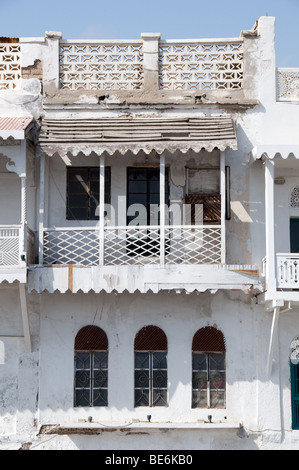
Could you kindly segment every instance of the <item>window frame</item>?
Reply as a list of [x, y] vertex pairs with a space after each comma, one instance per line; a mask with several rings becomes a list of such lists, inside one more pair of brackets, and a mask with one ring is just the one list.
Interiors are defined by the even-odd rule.
[[[108, 405], [108, 350], [99, 350], [93, 351], [89, 350], [83, 351], [75, 351], [74, 364], [75, 373], [74, 382], [74, 408], [95, 407], [107, 407]], [[89, 362], [90, 366], [89, 369], [86, 369], [89, 373], [89, 387], [78, 387], [77, 376], [78, 372], [85, 370], [85, 369], [77, 369], [77, 358], [79, 354], [84, 354], [89, 355]], [[95, 375], [95, 371], [106, 371], [106, 377], [105, 379], [106, 383], [106, 387], [97, 387], [94, 385], [96, 380]], [[84, 390], [89, 392], [89, 404], [83, 405], [79, 404], [77, 400], [77, 392], [80, 390]], [[106, 356], [105, 360], [107, 364], [105, 368], [94, 368], [96, 354], [105, 354]], [[101, 394], [104, 390], [106, 396], [103, 404], [94, 404], [99, 397], [95, 398], [95, 392], [98, 390]]]
[[[132, 204], [129, 204], [130, 197], [135, 194], [136, 195], [144, 195], [146, 198], [146, 212], [147, 220], [146, 226], [151, 226], [151, 205], [156, 205], [151, 202], [151, 196], [154, 194], [158, 194], [160, 198], [160, 172], [160, 168], [156, 166], [149, 166], [151, 165], [143, 167], [135, 166], [131, 166], [127, 167], [127, 181], [126, 202], [127, 214], [129, 207], [135, 204], [142, 204], [138, 200]], [[134, 191], [136, 192], [130, 191], [130, 175], [137, 171], [145, 172], [147, 178], [143, 181], [146, 183], [146, 189], [144, 192]], [[169, 169], [167, 166], [165, 169], [165, 204], [169, 207], [170, 198]], [[157, 192], [150, 192], [150, 172], [154, 172], [155, 170], [158, 174], [158, 188], [159, 188]], [[127, 215], [127, 224], [128, 226], [136, 216], [136, 214], [132, 216]], [[160, 212], [158, 215], [158, 220], [156, 225], [160, 225]], [[160, 204], [160, 199], [157, 203], [158, 207]]]
[[[192, 346], [192, 380], [191, 387], [192, 389], [191, 404], [192, 409], [226, 409], [226, 392], [227, 388], [226, 383], [226, 347], [224, 335], [219, 329], [211, 326], [206, 326], [197, 330], [193, 337]], [[205, 359], [206, 369], [194, 367], [196, 355], [204, 355]], [[211, 360], [213, 355], [221, 355], [222, 359], [217, 363], [215, 360], [215, 365], [222, 364], [222, 369], [218, 368], [214, 369], [211, 368]], [[212, 393], [216, 391], [216, 397], [219, 390], [222, 392], [222, 404], [219, 405], [219, 401], [218, 399], [214, 402], [212, 399]], [[217, 384], [217, 375], [219, 380], [223, 383], [223, 388], [216, 387], [214, 388], [211, 387], [211, 381], [214, 380]], [[200, 391], [207, 395], [206, 396], [203, 404], [201, 405]], [[206, 388], [202, 387], [196, 387], [196, 380], [199, 385], [201, 381], [205, 384], [206, 382]], [[216, 375], [212, 377], [212, 371]]]
[[[168, 407], [169, 400], [168, 389], [168, 344], [167, 337], [163, 330], [159, 327], [154, 325], [147, 325], [140, 329], [135, 336], [134, 347], [134, 408], [144, 407], [151, 408], [155, 407], [159, 408], [164, 407]], [[142, 367], [136, 367], [137, 364], [138, 354], [143, 354], [148, 356], [148, 365], [146, 368]], [[139, 404], [140, 400], [138, 396], [139, 391], [148, 390], [148, 395], [147, 402]], [[137, 378], [142, 383], [139, 371], [145, 372], [145, 376], [142, 378], [148, 383], [148, 387], [137, 387]], [[159, 355], [163, 354], [165, 356], [157, 360], [162, 364], [164, 363], [164, 367], [158, 368], [154, 368], [155, 354]], [[158, 404], [155, 400], [155, 388], [159, 394], [161, 390], [163, 392], [161, 396], [164, 403]], [[155, 387], [155, 379], [157, 385], [159, 380], [166, 385], [164, 385]], [[162, 376], [154, 375], [155, 370], [162, 372]], [[143, 392], [141, 392], [141, 398], [144, 397]]]
[[[224, 352], [192, 351], [192, 409], [226, 409], [226, 353]], [[224, 388], [211, 388], [211, 376], [212, 372], [216, 372], [224, 374], [222, 379], [224, 384]], [[202, 373], [206, 372], [206, 388], [194, 388], [195, 380], [194, 375], [201, 371]], [[211, 369], [211, 363], [212, 355], [219, 355], [223, 356], [222, 360], [224, 365], [223, 369]], [[194, 369], [195, 355], [204, 355], [206, 360], [206, 369]], [[223, 393], [223, 406], [212, 406], [212, 393], [220, 391]], [[200, 390], [206, 394], [206, 406], [201, 406], [195, 404], [199, 400], [195, 400], [195, 393], [198, 393]]]
[[[163, 407], [168, 407], [168, 368], [167, 351], [139, 351], [135, 350], [134, 353], [135, 362], [134, 367], [134, 408], [145, 407], [153, 408], [156, 407], [158, 408]], [[138, 371], [148, 371], [148, 387], [136, 387], [136, 376]], [[158, 370], [163, 371], [165, 376], [164, 379], [166, 382], [166, 387], [155, 387], [154, 380], [154, 372]], [[164, 359], [166, 362], [166, 367], [159, 369], [154, 367], [154, 354], [165, 354]], [[148, 368], [136, 368], [137, 358], [138, 354], [148, 354]], [[148, 389], [148, 404], [137, 404], [136, 393], [138, 390], [143, 391]], [[156, 404], [155, 395], [156, 397], [155, 391], [159, 393], [164, 390], [166, 396], [160, 398], [164, 400], [165, 404]]]
[[[96, 194], [98, 197], [98, 206], [100, 202], [99, 199], [99, 191], [100, 169], [99, 167], [89, 166], [67, 166], [66, 177], [66, 220], [79, 220], [85, 221], [99, 220], [99, 215], [92, 216], [91, 212], [93, 208], [91, 205], [91, 200], [94, 195], [91, 189], [91, 185], [92, 181], [91, 174], [92, 171], [98, 171], [98, 180], [93, 180], [98, 182]], [[74, 215], [71, 216], [72, 212], [77, 208], [73, 206], [70, 207], [70, 197], [77, 194], [78, 196], [82, 195], [79, 192], [79, 194], [74, 191], [70, 193], [70, 176], [73, 171], [82, 171], [87, 172], [87, 209], [87, 218], [77, 217]], [[105, 204], [110, 204], [111, 200], [111, 167], [106, 166], [105, 169]]]
[[[86, 325], [77, 332], [74, 345], [74, 408], [97, 407], [108, 407], [109, 365], [109, 359], [108, 338], [104, 330], [98, 326], [94, 325]], [[78, 367], [79, 361], [81, 361], [81, 364], [86, 363], [88, 367]], [[82, 399], [88, 402], [84, 404], [79, 404]], [[95, 401], [99, 399], [103, 399], [102, 404]], [[84, 392], [87, 392], [89, 398], [84, 397]], [[98, 396], [95, 399], [95, 392], [98, 392]], [[102, 387], [97, 385], [103, 381]], [[96, 367], [96, 359], [98, 360], [98, 367]], [[81, 389], [82, 396], [78, 396]], [[86, 371], [85, 378], [82, 372]], [[79, 358], [80, 355], [86, 358]], [[81, 385], [79, 380], [83, 381]], [[103, 396], [100, 395], [104, 392]]]

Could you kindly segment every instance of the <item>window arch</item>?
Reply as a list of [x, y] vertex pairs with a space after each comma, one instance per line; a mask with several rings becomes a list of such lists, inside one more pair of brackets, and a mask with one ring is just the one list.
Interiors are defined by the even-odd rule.
[[93, 326], [87, 326], [81, 329], [76, 336], [75, 341], [75, 386], [74, 401], [75, 407], [108, 406], [108, 341], [106, 333], [100, 328], [92, 325]]
[[192, 408], [225, 408], [226, 398], [226, 380], [225, 376], [226, 372], [225, 361], [225, 357], [226, 349], [224, 336], [217, 328], [208, 326], [200, 329], [194, 334], [192, 345]]
[[299, 335], [291, 342], [290, 361], [291, 387], [291, 392], [292, 414], [292, 429], [299, 430]]
[[143, 328], [138, 332], [135, 338], [134, 348], [135, 354], [135, 407], [146, 406], [152, 407], [161, 406], [167, 406], [168, 402], [168, 394], [167, 387], [168, 383], [167, 372], [167, 338], [163, 330], [156, 326], [151, 325]]

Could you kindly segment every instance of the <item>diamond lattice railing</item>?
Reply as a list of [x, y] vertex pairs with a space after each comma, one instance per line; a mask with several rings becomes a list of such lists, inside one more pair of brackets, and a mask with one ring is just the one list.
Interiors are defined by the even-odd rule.
[[7, 90], [12, 90], [18, 87], [20, 82], [21, 76], [21, 45], [16, 43], [0, 43], [0, 91]]
[[[156, 264], [160, 263], [162, 253], [165, 264], [216, 264], [221, 262], [221, 226], [187, 226], [165, 227], [165, 235], [161, 238], [161, 228], [157, 226], [140, 227], [136, 226], [126, 227], [105, 227], [104, 265], [137, 265]], [[82, 229], [61, 229], [44, 231], [44, 264], [67, 264], [98, 265], [100, 258], [100, 237], [98, 228], [86, 228]]]
[[61, 230], [44, 231], [44, 264], [48, 265], [55, 264], [69, 264], [92, 265], [97, 265], [99, 262], [99, 233], [94, 229], [83, 229], [77, 230], [67, 229]]
[[237, 41], [215, 42], [206, 43], [200, 42], [185, 42], [161, 41], [159, 51], [160, 75], [160, 86], [162, 89], [183, 90], [241, 89], [243, 85], [243, 42], [239, 40]]
[[79, 89], [90, 90], [130, 90], [142, 88], [143, 74], [143, 59], [142, 44], [140, 41], [94, 42], [87, 43], [83, 42], [66, 41], [60, 43], [60, 84], [62, 89], [79, 90]]

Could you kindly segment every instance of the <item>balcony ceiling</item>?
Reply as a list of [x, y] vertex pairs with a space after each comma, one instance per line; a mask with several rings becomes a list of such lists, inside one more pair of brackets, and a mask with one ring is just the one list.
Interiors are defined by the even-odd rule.
[[154, 151], [160, 154], [166, 151], [173, 153], [178, 150], [185, 153], [191, 150], [198, 152], [203, 149], [211, 152], [216, 148], [223, 151], [228, 147], [237, 151], [236, 125], [232, 117], [219, 117], [181, 118], [145, 118], [136, 117], [96, 119], [58, 119], [46, 119], [41, 122], [40, 143], [45, 153], [51, 156], [55, 153], [61, 153], [65, 154], [69, 152], [74, 156], [81, 152], [88, 156], [93, 152], [98, 155], [107, 152], [110, 156], [119, 151], [123, 155], [129, 151], [135, 154], [142, 150], [147, 154]]

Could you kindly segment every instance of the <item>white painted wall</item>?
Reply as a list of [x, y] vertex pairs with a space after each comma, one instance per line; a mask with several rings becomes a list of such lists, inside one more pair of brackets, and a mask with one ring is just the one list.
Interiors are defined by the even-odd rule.
[[[272, 316], [256, 303], [256, 297], [233, 292], [222, 292], [185, 295], [171, 293], [137, 294], [32, 294], [27, 297], [33, 345], [33, 352], [25, 355], [18, 288], [14, 285], [2, 285], [0, 289], [0, 449], [32, 441], [34, 449], [143, 449], [149, 446], [154, 449], [211, 449], [298, 448], [299, 431], [291, 431], [291, 407], [289, 362], [289, 350], [292, 339], [299, 333], [298, 305], [280, 317], [278, 342], [275, 346], [272, 377], [267, 377], [266, 371]], [[264, 169], [262, 162], [252, 162], [250, 152], [258, 144], [297, 145], [299, 137], [294, 125], [298, 120], [298, 107], [293, 104], [276, 103], [274, 18], [261, 18], [258, 27], [260, 38], [245, 38], [246, 51], [252, 54], [246, 65], [246, 99], [260, 99], [259, 105], [242, 108], [218, 105], [216, 114], [230, 114], [237, 120], [238, 151], [226, 151], [226, 163], [231, 169], [231, 220], [226, 222], [227, 240], [227, 263], [261, 265], [265, 252], [265, 214]], [[178, 430], [163, 432], [151, 429], [150, 434], [125, 435], [119, 432], [104, 433], [100, 436], [36, 436], [41, 425], [74, 424], [90, 415], [100, 423], [121, 423], [147, 419], [148, 408], [134, 409], [134, 338], [139, 329], [150, 324], [161, 326], [168, 338], [169, 407], [149, 409], [153, 422], [185, 423], [205, 419], [212, 413], [213, 420], [236, 424], [242, 423], [249, 437], [241, 440], [234, 430]], [[217, 325], [227, 340], [227, 406], [225, 410], [191, 410], [191, 345], [194, 332], [207, 325]], [[109, 404], [107, 408], [81, 409], [73, 407], [74, 361], [74, 339], [80, 328], [89, 324], [99, 325], [107, 333], [109, 342]], [[276, 176], [285, 176], [286, 182], [281, 186], [275, 185], [275, 234], [277, 251], [289, 252], [289, 194], [299, 178], [299, 163], [276, 166]], [[46, 209], [46, 226], [77, 226], [65, 218], [66, 179], [65, 162], [56, 156], [48, 161], [49, 197]], [[0, 92], [0, 116], [29, 115], [39, 118], [41, 111], [40, 82], [24, 79], [21, 90], [11, 93], [10, 105]], [[57, 37], [35, 40], [22, 40], [26, 54], [23, 66], [31, 66], [36, 58], [44, 61], [45, 84], [55, 92], [57, 70], [51, 69], [51, 53], [57, 49]], [[20, 223], [20, 190], [18, 176], [0, 176], [0, 223]], [[112, 167], [112, 204], [117, 208], [117, 196], [126, 194], [126, 166], [146, 161], [143, 157], [115, 156], [106, 159], [106, 164]], [[194, 155], [166, 156], [166, 163], [171, 166], [171, 197], [175, 200], [182, 198], [184, 191], [184, 166]], [[28, 193], [28, 217], [32, 225], [36, 225], [35, 184], [39, 180], [30, 173]], [[203, 106], [199, 109], [167, 110], [169, 116], [212, 114], [211, 108]], [[79, 98], [81, 113], [86, 117], [94, 116], [93, 100], [86, 96]], [[73, 158], [73, 165], [98, 165], [97, 156]], [[21, 148], [2, 149], [4, 154], [13, 160], [19, 158]], [[50, 116], [68, 117], [68, 109], [59, 106]], [[120, 212], [118, 222], [125, 224], [124, 212]], [[148, 164], [159, 160], [151, 156]], [[95, 224], [84, 220], [84, 226]], [[72, 117], [79, 116], [78, 109]], [[1, 165], [5, 159], [1, 154]]]

